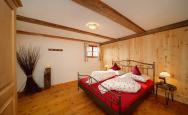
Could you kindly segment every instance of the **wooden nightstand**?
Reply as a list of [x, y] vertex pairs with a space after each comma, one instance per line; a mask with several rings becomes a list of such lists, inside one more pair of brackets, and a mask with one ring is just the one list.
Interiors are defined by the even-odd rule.
[[157, 82], [155, 83], [156, 89], [156, 97], [157, 95], [158, 88], [164, 89], [165, 91], [166, 104], [168, 105], [168, 102], [171, 94], [171, 99], [173, 102], [174, 98], [174, 91], [178, 90], [177, 89], [175, 85], [174, 87], [174, 85], [162, 82]]

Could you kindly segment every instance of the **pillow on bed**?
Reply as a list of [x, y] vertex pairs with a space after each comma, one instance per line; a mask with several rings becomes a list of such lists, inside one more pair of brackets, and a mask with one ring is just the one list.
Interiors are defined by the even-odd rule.
[[[91, 75], [91, 77], [95, 78], [90, 81], [92, 82], [90, 83], [92, 84], [97, 82], [94, 80], [95, 79], [99, 82], [100, 81], [106, 80], [107, 79], [116, 75], [117, 74], [113, 71], [93, 71]], [[85, 82], [88, 83], [89, 83], [89, 79], [88, 81]]]
[[149, 78], [148, 76], [144, 75], [136, 75], [132, 73], [129, 73], [125, 74], [125, 75], [130, 77], [136, 81], [142, 82], [146, 82]]
[[126, 73], [120, 70], [116, 70], [110, 69], [107, 71], [112, 71], [116, 73], [116, 75], [120, 76], [121, 75], [125, 74]]
[[141, 75], [141, 73], [138, 67], [136, 66], [132, 68], [132, 73], [136, 75]]
[[109, 91], [107, 90], [113, 90], [123, 92], [135, 93], [139, 91], [141, 87], [141, 85], [139, 84], [131, 78], [127, 76], [121, 75], [123, 76], [121, 76], [107, 80], [101, 83], [102, 84], [98, 86], [99, 89], [102, 94], [106, 93], [107, 92]]
[[120, 70], [121, 69], [115, 62], [113, 66], [111, 69], [116, 70]]

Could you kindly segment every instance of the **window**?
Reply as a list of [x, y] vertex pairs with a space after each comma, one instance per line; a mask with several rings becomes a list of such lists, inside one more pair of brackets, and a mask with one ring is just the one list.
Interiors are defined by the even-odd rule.
[[92, 58], [100, 57], [99, 56], [99, 47], [91, 45], [90, 44], [87, 48], [87, 57]]

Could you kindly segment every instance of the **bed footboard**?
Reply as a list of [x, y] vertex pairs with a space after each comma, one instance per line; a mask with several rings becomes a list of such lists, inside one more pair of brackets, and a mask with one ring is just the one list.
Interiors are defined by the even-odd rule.
[[[122, 99], [121, 95], [118, 95], [118, 94], [111, 91], [110, 91], [106, 88], [100, 84], [98, 85], [100, 85], [110, 93], [111, 97], [107, 97], [100, 93], [101, 92], [96, 90], [98, 89], [92, 87], [92, 85], [90, 85], [93, 80], [98, 83], [99, 83], [96, 79], [88, 75], [80, 75], [78, 71], [78, 91], [80, 87], [81, 88], [95, 101], [97, 105], [98, 104], [107, 114], [112, 115], [120, 115], [131, 114], [136, 107], [144, 100], [144, 98], [152, 92], [154, 92], [154, 85], [141, 96], [139, 97], [137, 101], [132, 104], [125, 110], [122, 110], [121, 112], [121, 99]], [[134, 67], [136, 64], [144, 73], [145, 71], [147, 75], [151, 74], [153, 82], [155, 83], [155, 62], [151, 63], [145, 63], [137, 61], [131, 60], [124, 60], [120, 61], [114, 61], [113, 60], [112, 65], [115, 63], [123, 69], [121, 70], [125, 70], [125, 72], [130, 72], [133, 66]], [[89, 91], [88, 89], [83, 86], [80, 82], [80, 79], [84, 77], [85, 76], [89, 77], [89, 81], [88, 85], [94, 92]], [[108, 105], [102, 101], [102, 100], [98, 98], [96, 94], [100, 95], [101, 96], [106, 100], [111, 104], [109, 105]], [[116, 111], [113, 109], [112, 108], [113, 105], [117, 105], [118, 106], [118, 110]]]
[[[91, 84], [93, 80], [94, 81], [98, 83], [99, 83], [96, 79], [88, 75], [80, 75], [78, 71], [78, 92], [80, 87], [82, 89], [98, 104], [98, 105], [102, 107], [102, 109], [110, 115], [120, 115], [121, 111], [121, 95], [119, 95], [109, 90], [105, 87], [103, 85], [99, 84], [100, 85], [109, 92], [111, 96], [110, 97], [106, 97], [97, 90], [95, 89], [97, 88], [93, 88]], [[81, 78], [85, 77], [87, 76], [89, 77], [89, 81], [88, 85], [95, 93], [92, 92], [88, 90], [79, 83], [81, 82], [79, 82]], [[96, 95], [96, 94], [100, 95], [103, 98], [107, 101], [109, 101], [107, 102], [111, 105], [108, 105], [100, 100]], [[112, 106], [113, 106], [116, 105], [118, 106], [118, 111], [114, 111], [112, 108]]]
[[[131, 105], [125, 110], [120, 110], [122, 109], [121, 106], [121, 97], [122, 99], [121, 95], [119, 95], [111, 91], [110, 91], [100, 84], [98, 85], [100, 85], [107, 90], [109, 91], [107, 92], [111, 94], [111, 97], [107, 97], [102, 94], [98, 91], [96, 90], [96, 86], [95, 88], [90, 85], [89, 85], [91, 82], [93, 80], [97, 82], [99, 82], [96, 79], [88, 75], [80, 75], [78, 72], [78, 91], [80, 87], [82, 89], [83, 89], [88, 96], [99, 106], [109, 115], [124, 115], [128, 114], [126, 115], [132, 114], [132, 113], [137, 106], [142, 102], [143, 102], [144, 98], [145, 98], [150, 94], [151, 94], [152, 91], [153, 93], [153, 87], [152, 87], [146, 92], [141, 96], [140, 96], [138, 100]], [[86, 76], [90, 78], [89, 79], [90, 83], [88, 83], [88, 85], [94, 92], [89, 91], [87, 88], [83, 86], [84, 85], [80, 83], [80, 79], [81, 79]], [[101, 100], [96, 94], [96, 93], [98, 94], [107, 100], [110, 104], [111, 105], [108, 105]], [[116, 111], [113, 109], [112, 108], [113, 105], [117, 105], [118, 106], [118, 110]]]

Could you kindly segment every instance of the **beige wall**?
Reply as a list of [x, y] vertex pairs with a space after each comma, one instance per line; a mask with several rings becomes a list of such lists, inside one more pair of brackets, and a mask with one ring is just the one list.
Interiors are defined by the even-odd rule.
[[188, 27], [182, 27], [184, 28], [180, 28], [172, 30], [161, 32], [132, 39], [109, 44], [101, 46], [102, 52], [102, 58], [103, 60], [101, 64], [101, 68], [103, 68], [105, 64], [107, 64], [111, 65], [112, 60], [118, 60], [131, 59], [139, 61], [151, 63], [154, 61], [156, 62], [156, 78], [158, 78], [158, 76], [161, 71], [165, 71], [169, 72], [172, 76], [166, 80], [168, 81], [166, 82], [176, 85], [178, 89], [176, 93], [175, 94], [175, 99], [188, 104], [188, 50]]
[[[77, 42], [65, 40], [49, 38], [40, 36], [36, 36], [24, 35], [17, 34], [17, 48], [20, 46], [35, 46], [40, 48], [40, 57], [35, 70], [34, 73], [34, 78], [37, 83], [41, 87], [45, 86], [44, 85], [44, 70], [47, 65], [51, 65], [52, 70], [51, 77], [52, 85], [58, 84], [75, 80], [77, 80], [77, 72], [79, 72], [82, 74], [90, 74], [92, 71], [101, 69], [100, 68], [100, 63], [99, 59], [95, 58], [89, 59], [87, 63], [84, 60], [84, 43], [82, 42]], [[20, 91], [24, 88], [26, 77], [23, 72], [20, 68], [18, 64], [17, 65], [17, 90]], [[52, 48], [63, 49], [63, 52], [56, 52], [48, 51], [48, 48]]]

